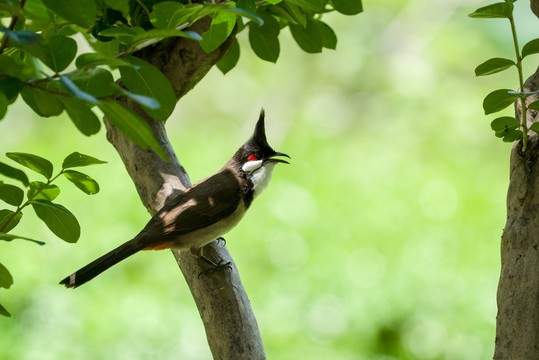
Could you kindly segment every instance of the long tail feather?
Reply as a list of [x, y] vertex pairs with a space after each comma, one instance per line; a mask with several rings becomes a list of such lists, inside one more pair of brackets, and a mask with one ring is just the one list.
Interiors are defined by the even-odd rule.
[[90, 263], [64, 279], [59, 283], [64, 285], [68, 288], [75, 288], [89, 281], [109, 268], [121, 261], [141, 250], [144, 246], [141, 245], [142, 242], [136, 237]]

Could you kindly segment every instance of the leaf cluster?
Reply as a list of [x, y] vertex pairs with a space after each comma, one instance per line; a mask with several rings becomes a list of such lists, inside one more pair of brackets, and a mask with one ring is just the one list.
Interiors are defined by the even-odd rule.
[[[539, 53], [539, 38], [532, 40], [527, 43], [520, 49], [517, 38], [515, 22], [513, 15], [514, 6], [513, 3], [517, 0], [505, 0], [507, 1], [492, 4], [478, 9], [468, 16], [475, 18], [504, 18], [509, 20], [511, 27], [512, 36], [515, 49], [515, 60], [497, 57], [489, 59], [476, 67], [475, 72], [476, 76], [485, 76], [501, 72], [514, 67], [517, 69], [520, 92], [513, 89], [500, 89], [492, 91], [486, 96], [483, 102], [483, 108], [486, 115], [502, 111], [519, 99], [522, 107], [522, 119], [520, 122], [516, 117], [506, 116], [498, 117], [491, 122], [491, 128], [495, 132], [495, 136], [502, 138], [504, 142], [513, 142], [523, 139], [523, 150], [526, 149], [527, 138], [526, 109], [539, 109], [539, 101], [536, 101], [526, 106], [526, 98], [538, 92], [523, 92], [524, 85], [523, 81], [522, 64], [522, 60], [526, 57], [530, 55]], [[539, 133], [539, 124], [534, 124], [528, 129]]]
[[[175, 93], [168, 79], [154, 66], [133, 56], [134, 52], [168, 38], [179, 37], [198, 42], [207, 53], [216, 50], [231, 34], [235, 28], [238, 33], [248, 28], [250, 44], [254, 52], [262, 59], [274, 62], [278, 59], [280, 49], [278, 37], [283, 27], [288, 27], [301, 49], [311, 53], [320, 52], [324, 48], [335, 49], [337, 40], [330, 27], [321, 20], [323, 14], [335, 10], [343, 14], [352, 15], [362, 11], [361, 0], [247, 0], [210, 2], [185, 0], [168, 1], [158, 0], [0, 0], [0, 17], [11, 19], [9, 27], [0, 26], [0, 31], [3, 35], [0, 45], [0, 120], [4, 117], [9, 106], [20, 96], [35, 113], [43, 117], [57, 116], [65, 111], [75, 126], [86, 136], [97, 133], [101, 125], [94, 109], [99, 109], [111, 123], [142, 148], [151, 148], [164, 158], [165, 154], [153, 136], [148, 124], [137, 114], [119, 103], [116, 98], [127, 97], [139, 103], [146, 113], [155, 119], [165, 121], [172, 112], [176, 102]], [[235, 40], [232, 48], [217, 65], [225, 74], [236, 65], [240, 55], [239, 44]], [[213, 19], [208, 30], [200, 34], [187, 29], [205, 16]], [[80, 43], [74, 40], [74, 34], [84, 39], [94, 50], [77, 55]]]
[[[96, 180], [84, 173], [72, 169], [74, 168], [106, 163], [105, 162], [90, 156], [75, 152], [66, 157], [63, 162], [61, 170], [53, 176], [54, 170], [53, 165], [49, 160], [33, 154], [16, 152], [9, 152], [5, 155], [11, 160], [24, 167], [44, 177], [46, 181], [30, 181], [28, 176], [23, 170], [0, 161], [0, 176], [16, 181], [18, 185], [10, 184], [0, 180], [0, 201], [6, 204], [8, 208], [0, 208], [0, 240], [9, 242], [16, 239], [26, 240], [41, 245], [45, 244], [42, 241], [11, 233], [18, 224], [23, 216], [23, 210], [29, 206], [33, 208], [35, 213], [56, 236], [67, 242], [73, 243], [77, 241], [80, 235], [80, 226], [75, 216], [65, 207], [55, 202], [60, 192], [59, 186], [52, 183], [62, 175], [83, 192], [89, 195], [99, 193], [99, 186]], [[9, 288], [13, 282], [12, 276], [4, 265], [0, 264], [0, 288]], [[9, 316], [9, 312], [0, 304], [0, 314]]]

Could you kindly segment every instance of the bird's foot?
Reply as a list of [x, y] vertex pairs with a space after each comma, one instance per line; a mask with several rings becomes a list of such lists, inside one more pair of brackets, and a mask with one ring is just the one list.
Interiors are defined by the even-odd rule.
[[217, 243], [223, 242], [225, 246], [226, 244], [226, 240], [225, 238], [220, 236], [221, 237], [216, 238]]
[[222, 260], [218, 263], [216, 263], [211, 260], [205, 256], [201, 254], [200, 258], [211, 266], [211, 267], [199, 273], [198, 277], [199, 279], [201, 275], [208, 275], [218, 271], [221, 271], [225, 269], [232, 269], [231, 262], [226, 262]]

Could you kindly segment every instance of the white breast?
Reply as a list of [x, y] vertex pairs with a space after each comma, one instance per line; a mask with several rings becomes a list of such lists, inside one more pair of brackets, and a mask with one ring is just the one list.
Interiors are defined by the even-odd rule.
[[275, 166], [278, 163], [272, 162], [268, 162], [260, 167], [251, 174], [251, 180], [253, 184], [253, 192], [254, 190], [253, 197], [255, 198], [267, 187], [271, 179]]

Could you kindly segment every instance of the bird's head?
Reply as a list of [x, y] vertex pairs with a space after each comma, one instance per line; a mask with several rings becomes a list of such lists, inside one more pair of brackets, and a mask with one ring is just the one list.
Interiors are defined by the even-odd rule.
[[261, 193], [268, 185], [272, 175], [275, 165], [279, 163], [289, 164], [289, 162], [278, 157], [291, 157], [286, 154], [277, 152], [268, 144], [265, 133], [264, 119], [265, 114], [263, 109], [256, 124], [254, 132], [252, 136], [236, 153], [232, 159], [241, 170], [247, 179], [252, 182], [255, 197]]

